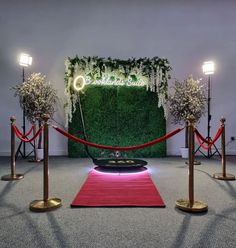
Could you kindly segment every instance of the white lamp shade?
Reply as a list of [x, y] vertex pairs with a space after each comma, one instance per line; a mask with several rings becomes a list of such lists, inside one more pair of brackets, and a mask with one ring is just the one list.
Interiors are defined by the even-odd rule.
[[207, 75], [214, 74], [215, 70], [215, 66], [213, 61], [207, 61], [203, 63], [202, 68], [204, 74]]
[[28, 54], [22, 53], [20, 56], [19, 63], [21, 66], [26, 67], [30, 66], [32, 63], [32, 57]]

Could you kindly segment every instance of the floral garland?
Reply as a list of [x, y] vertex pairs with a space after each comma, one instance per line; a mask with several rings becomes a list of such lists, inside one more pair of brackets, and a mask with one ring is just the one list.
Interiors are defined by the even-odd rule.
[[127, 84], [123, 82], [141, 82], [142, 86], [146, 86], [146, 89], [156, 93], [158, 97], [158, 107], [163, 106], [165, 118], [167, 115], [168, 83], [168, 79], [170, 79], [170, 73], [171, 68], [167, 59], [162, 59], [158, 57], [133, 59], [124, 60], [107, 58], [91, 57], [84, 57], [80, 58], [77, 56], [73, 59], [67, 58], [65, 62], [65, 83], [66, 87], [65, 91], [66, 97], [65, 109], [67, 122], [72, 120], [72, 113], [76, 110], [77, 94], [71, 87], [74, 79], [77, 75], [81, 75], [85, 77], [87, 82], [88, 81], [92, 83], [101, 80], [106, 76], [106, 79], [114, 82], [114, 84], [121, 85]]

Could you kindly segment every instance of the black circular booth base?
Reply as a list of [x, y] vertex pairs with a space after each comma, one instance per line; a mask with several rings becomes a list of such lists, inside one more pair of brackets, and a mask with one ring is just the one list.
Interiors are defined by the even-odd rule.
[[119, 158], [115, 158], [117, 159], [97, 159], [93, 161], [95, 165], [100, 166], [98, 167], [109, 168], [139, 168], [144, 166], [147, 165], [147, 162], [143, 160], [137, 159]]

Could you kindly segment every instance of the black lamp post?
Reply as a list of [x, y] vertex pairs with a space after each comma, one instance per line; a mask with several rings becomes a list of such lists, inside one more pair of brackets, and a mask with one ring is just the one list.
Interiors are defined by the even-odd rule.
[[[211, 123], [211, 75], [213, 75], [215, 71], [215, 66], [213, 61], [207, 61], [203, 63], [202, 68], [204, 74], [208, 76], [208, 89], [207, 108], [207, 114], [208, 112], [207, 121], [207, 135], [206, 139], [209, 141], [212, 141], [210, 130], [211, 128], [210, 121]], [[221, 154], [215, 145], [216, 144], [211, 145], [215, 148], [215, 151], [213, 153], [211, 148], [207, 150], [207, 154], [204, 153], [200, 150], [201, 146], [199, 146], [195, 152], [195, 153], [198, 151], [202, 154], [207, 158], [212, 158], [210, 157], [214, 156], [217, 152], [219, 156]]]
[[[32, 57], [28, 54], [22, 53], [20, 56], [19, 63], [22, 67], [22, 82], [25, 82], [25, 67], [27, 67], [31, 65], [32, 63]], [[22, 158], [26, 158], [30, 155], [26, 155], [26, 143], [21, 141], [17, 150], [16, 155], [16, 159], [20, 153], [21, 157], [22, 155]], [[23, 109], [23, 123], [22, 127], [23, 135], [25, 135], [26, 131], [26, 126], [25, 107]], [[23, 149], [21, 150], [22, 145], [23, 145]]]

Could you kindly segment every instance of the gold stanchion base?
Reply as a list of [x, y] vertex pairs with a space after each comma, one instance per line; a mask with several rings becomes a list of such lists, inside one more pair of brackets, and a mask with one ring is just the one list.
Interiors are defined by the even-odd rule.
[[[201, 165], [201, 162], [200, 161], [196, 161], [195, 159], [194, 164], [195, 165]], [[184, 163], [188, 165], [190, 163], [187, 161]]]
[[213, 176], [213, 178], [220, 180], [229, 180], [227, 181], [231, 180], [235, 180], [235, 176], [231, 174], [227, 174], [223, 175], [223, 173], [215, 173]]
[[200, 201], [196, 200], [195, 200], [193, 205], [191, 208], [190, 205], [189, 200], [185, 199], [180, 199], [176, 201], [176, 205], [175, 207], [183, 211], [188, 212], [196, 212], [194, 213], [206, 212], [208, 210], [208, 206], [204, 203]]
[[53, 210], [58, 208], [62, 205], [61, 203], [61, 199], [57, 198], [51, 198], [53, 199], [43, 200], [36, 200], [30, 203], [30, 207], [29, 207], [31, 211], [36, 212], [44, 212]]
[[24, 175], [20, 174], [13, 175], [9, 174], [11, 175], [6, 175], [1, 177], [1, 180], [6, 181], [10, 181], [19, 180], [24, 178]]

